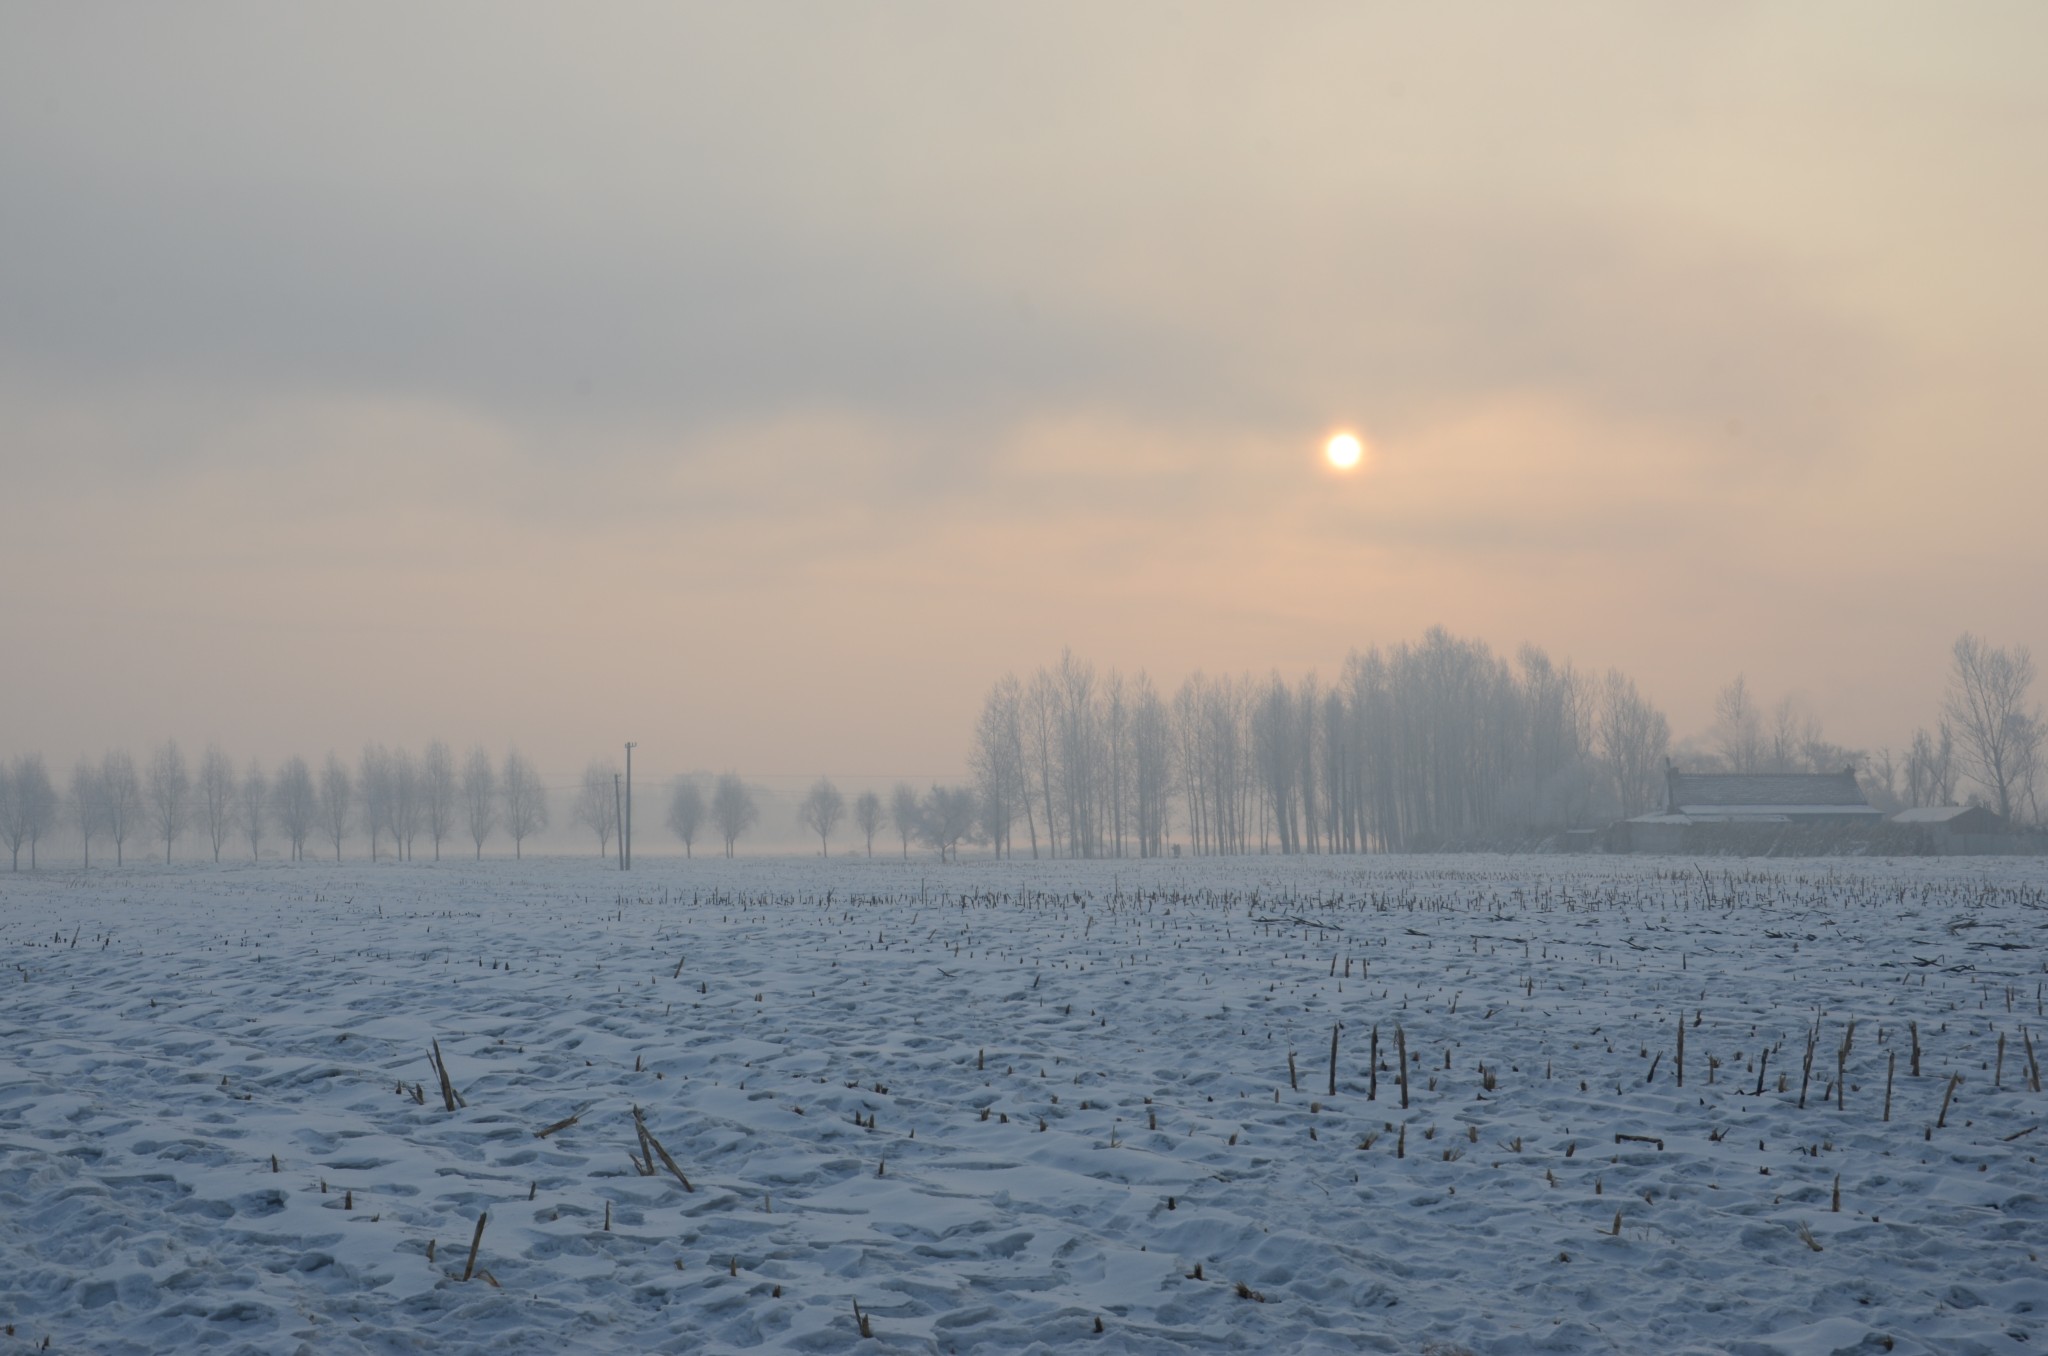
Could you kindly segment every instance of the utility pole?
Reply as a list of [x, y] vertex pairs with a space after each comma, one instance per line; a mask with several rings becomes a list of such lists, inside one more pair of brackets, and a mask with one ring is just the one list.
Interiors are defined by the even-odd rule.
[[625, 743], [626, 760], [624, 813], [622, 823], [622, 843], [625, 869], [630, 870], [632, 862], [631, 845], [632, 821], [632, 751], [637, 746], [635, 742], [629, 741]]
[[[619, 857], [619, 869], [623, 871], [626, 867], [626, 858], [623, 825], [621, 822], [617, 843], [617, 849]], [[619, 774], [615, 773], [615, 820], [622, 821], [623, 815]]]

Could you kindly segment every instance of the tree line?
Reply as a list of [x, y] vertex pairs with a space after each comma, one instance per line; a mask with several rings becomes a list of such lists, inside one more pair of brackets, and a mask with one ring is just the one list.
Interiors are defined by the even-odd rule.
[[[825, 853], [847, 819], [870, 857], [880, 834], [908, 858], [913, 842], [951, 859], [969, 842], [1012, 857], [1022, 841], [1033, 857], [1411, 851], [1523, 845], [1563, 830], [1597, 826], [1656, 807], [1669, 759], [1694, 772], [1855, 771], [1879, 808], [1953, 804], [1967, 779], [1977, 800], [2008, 819], [2039, 821], [2048, 722], [2030, 701], [2035, 666], [2025, 646], [1998, 647], [1967, 633], [1953, 645], [1948, 685], [1935, 726], [1916, 730], [1903, 749], [1866, 753], [1827, 741], [1818, 719], [1790, 698], [1766, 708], [1740, 674], [1718, 693], [1714, 723], [1702, 737], [1674, 747], [1668, 718], [1619, 670], [1594, 675], [1525, 645], [1511, 661], [1437, 627], [1416, 642], [1352, 652], [1335, 679], [1191, 675], [1168, 696], [1145, 675], [1099, 670], [1070, 651], [1025, 679], [1006, 674], [987, 692], [971, 736], [969, 783], [843, 794], [828, 777], [811, 786], [796, 815]], [[319, 767], [295, 755], [271, 771], [208, 746], [194, 768], [174, 740], [140, 764], [124, 750], [78, 764], [61, 791], [37, 754], [0, 764], [0, 836], [17, 870], [66, 826], [89, 867], [96, 846], [120, 865], [135, 842], [162, 847], [167, 862], [181, 836], [200, 829], [215, 859], [244, 847], [254, 859], [274, 840], [296, 861], [365, 837], [370, 858], [412, 859], [421, 839], [438, 860], [447, 841], [468, 841], [478, 859], [494, 833], [508, 836], [516, 852], [551, 823], [548, 792], [532, 763], [514, 749], [499, 762], [477, 747], [460, 760], [439, 740], [417, 755], [371, 743], [352, 764], [331, 752]], [[730, 770], [710, 781], [679, 777], [670, 784], [666, 825], [688, 855], [709, 835], [730, 855], [761, 815], [753, 788]], [[591, 762], [572, 796], [571, 815], [607, 852], [621, 825], [621, 775], [613, 762]]]
[[1618, 669], [1597, 676], [1524, 645], [1511, 663], [1482, 644], [1433, 627], [1418, 642], [1352, 652], [1335, 680], [1191, 676], [1168, 698], [1145, 676], [1099, 671], [1070, 652], [1025, 680], [1006, 674], [988, 692], [975, 727], [972, 752], [980, 841], [1013, 856], [1020, 827], [1033, 856], [1157, 856], [1184, 841], [1197, 854], [1411, 851], [1525, 845], [1564, 830], [1599, 826], [1656, 808], [1671, 761], [1702, 773], [1856, 772], [1871, 803], [1885, 809], [1955, 803], [1963, 777], [1977, 785], [1977, 799], [2007, 819], [2039, 821], [2047, 722], [2029, 701], [2034, 665], [2025, 646], [2000, 648], [1967, 633], [1958, 640], [1936, 731], [1916, 730], [1904, 753], [1850, 749], [1825, 739], [1819, 719], [1790, 698], [1766, 711], [1740, 674], [1718, 694], [1715, 723], [1705, 738], [1674, 747], [1668, 718]]
[[1496, 843], [1639, 812], [1653, 804], [1670, 740], [1669, 722], [1623, 673], [1589, 674], [1526, 645], [1511, 662], [1437, 627], [1416, 642], [1352, 653], [1335, 679], [1192, 675], [1168, 695], [1147, 676], [1099, 670], [1070, 651], [1026, 679], [1007, 674], [992, 687], [977, 719], [971, 756], [981, 838], [1001, 854], [1016, 855], [1020, 833], [1032, 856], [1159, 856], [1184, 846], [1196, 854], [1356, 852], [1433, 849]]
[[367, 837], [370, 858], [412, 859], [422, 837], [438, 861], [444, 844], [467, 837], [480, 859], [485, 843], [500, 830], [510, 837], [516, 854], [549, 823], [548, 795], [533, 764], [515, 750], [498, 763], [478, 748], [458, 762], [448, 745], [435, 740], [420, 756], [372, 743], [353, 765], [331, 752], [317, 769], [303, 756], [292, 755], [271, 772], [254, 760], [239, 769], [217, 745], [209, 745], [194, 768], [175, 739], [158, 747], [143, 766], [126, 750], [110, 751], [98, 761], [80, 761], [61, 794], [38, 755], [19, 756], [0, 772], [0, 840], [9, 847], [17, 870], [25, 847], [33, 869], [40, 847], [64, 826], [75, 836], [85, 867], [91, 867], [95, 844], [119, 866], [136, 842], [161, 847], [167, 863], [177, 842], [190, 831], [200, 830], [216, 862], [245, 846], [252, 859], [261, 857], [266, 841], [279, 843], [292, 861], [330, 849], [339, 861], [351, 836]]

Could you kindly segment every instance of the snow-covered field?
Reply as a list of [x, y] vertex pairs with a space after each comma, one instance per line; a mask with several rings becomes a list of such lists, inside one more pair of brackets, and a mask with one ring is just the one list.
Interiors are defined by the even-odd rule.
[[[0, 1351], [727, 1351], [2026, 1352], [2048, 1342], [2048, 1098], [2039, 1092], [2048, 869], [2036, 862], [1705, 864], [1635, 859], [1405, 858], [1038, 865], [652, 861], [625, 877], [590, 861], [155, 869], [0, 877]], [[436, 1039], [465, 1105], [447, 1110], [428, 1056]], [[684, 1183], [639, 1138], [635, 1106]], [[1410, 1054], [1405, 1110], [1396, 1034]]]

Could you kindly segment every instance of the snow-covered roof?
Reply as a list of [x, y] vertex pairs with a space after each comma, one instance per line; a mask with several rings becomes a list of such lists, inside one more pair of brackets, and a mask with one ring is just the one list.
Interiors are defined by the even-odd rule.
[[1724, 813], [1735, 809], [1747, 813], [1785, 814], [1842, 813], [1878, 813], [1870, 807], [1851, 769], [1835, 773], [1745, 774], [1687, 774], [1670, 767], [1667, 771], [1666, 810], [1688, 813]]
[[1686, 804], [1678, 806], [1676, 813], [1697, 819], [1718, 820], [1760, 818], [1797, 819], [1859, 817], [1882, 818], [1882, 811], [1870, 806], [1789, 804], [1785, 805], [1759, 804], [1726, 805], [1704, 804]]
[[1974, 806], [1930, 806], [1910, 808], [1899, 812], [1892, 817], [1894, 822], [1905, 824], [1934, 825], [1943, 825], [1967, 818], [1984, 820], [1993, 825], [1998, 824], [1998, 817], [1990, 811]]

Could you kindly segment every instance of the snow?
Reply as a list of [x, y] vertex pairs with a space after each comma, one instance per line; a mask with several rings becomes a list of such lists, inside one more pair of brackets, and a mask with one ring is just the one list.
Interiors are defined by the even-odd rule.
[[[80, 1351], [1177, 1351], [2007, 1353], [2041, 1340], [2048, 1301], [2044, 1111], [2025, 1048], [2041, 1046], [2048, 870], [2030, 859], [1699, 864], [1671, 860], [1455, 857], [1016, 864], [653, 860], [626, 877], [590, 861], [182, 867], [0, 877], [0, 1350]], [[692, 1185], [635, 1170], [634, 1106]], [[445, 1110], [427, 1054], [436, 1039], [467, 1106]], [[1393, 1053], [1398, 1023], [1413, 1058], [1405, 1112]], [[1844, 1106], [1834, 1102], [1836, 1053], [1853, 1018]], [[1806, 1109], [1798, 1108], [1807, 1030], [1820, 1025]], [[1331, 1027], [1341, 1020], [1337, 1093], [1327, 1092]], [[478, 1216], [488, 1215], [472, 1280], [461, 1280]], [[1377, 1024], [1382, 1054], [1375, 1101], [1366, 1056]], [[1919, 1024], [1922, 1076], [1909, 1077], [1910, 1021]], [[1890, 1058], [1898, 1059], [1891, 1121], [1881, 1119]], [[1686, 1027], [1685, 1086], [1675, 1083], [1678, 1024]]]

